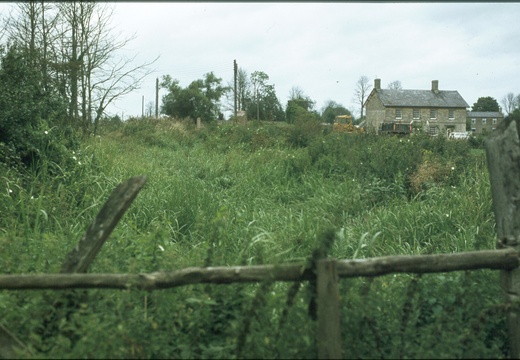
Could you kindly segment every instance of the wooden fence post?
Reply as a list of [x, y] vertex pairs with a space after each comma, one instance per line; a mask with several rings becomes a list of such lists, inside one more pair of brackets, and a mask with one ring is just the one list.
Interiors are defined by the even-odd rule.
[[68, 254], [62, 266], [61, 273], [86, 273], [102, 246], [108, 238], [115, 227], [126, 211], [130, 206], [146, 182], [146, 176], [136, 176], [120, 184], [115, 188], [106, 202], [94, 220], [87, 229], [85, 233], [76, 246]]
[[329, 259], [322, 259], [317, 261], [316, 266], [317, 310], [317, 333], [318, 359], [340, 359], [342, 356], [340, 314], [340, 304], [338, 288], [338, 276], [336, 271], [335, 260]]
[[[508, 122], [504, 121], [501, 125], [486, 141], [486, 149], [488, 169], [490, 174], [490, 179], [497, 234], [497, 248], [509, 247], [520, 252], [520, 144], [518, 127], [515, 121]], [[520, 359], [520, 267], [512, 270], [501, 271], [501, 281], [504, 293], [509, 306], [507, 320], [509, 331], [510, 353], [511, 358]]]

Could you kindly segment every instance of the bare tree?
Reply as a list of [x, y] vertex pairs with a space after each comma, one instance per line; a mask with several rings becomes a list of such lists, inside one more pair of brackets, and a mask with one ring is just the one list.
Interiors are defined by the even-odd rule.
[[[78, 114], [78, 104], [81, 105], [81, 123], [85, 135], [89, 130], [90, 124], [94, 123], [94, 134], [97, 130], [97, 125], [107, 106], [117, 98], [138, 88], [143, 78], [151, 72], [145, 68], [154, 62], [131, 67], [134, 57], [130, 59], [119, 57], [118, 52], [126, 46], [134, 37], [120, 40], [112, 35], [114, 29], [108, 27], [114, 11], [108, 5], [84, 1], [66, 3], [60, 3], [60, 9], [68, 25], [69, 37], [65, 39], [71, 46], [71, 52], [69, 56], [70, 108], [70, 114], [77, 118]], [[80, 85], [81, 93], [77, 92]]]
[[244, 111], [247, 99], [250, 95], [251, 89], [251, 83], [249, 79], [249, 76], [246, 70], [240, 67], [237, 72], [237, 108]]
[[388, 85], [388, 89], [396, 90], [400, 90], [402, 89], [402, 85], [400, 81], [398, 80], [397, 80], [390, 82]]
[[[245, 110], [247, 101], [251, 96], [251, 83], [249, 79], [249, 76], [246, 70], [242, 68], [238, 68], [237, 73], [237, 87], [236, 91], [237, 101], [237, 110]], [[231, 81], [229, 81], [227, 86], [228, 90], [224, 94], [225, 100], [222, 106], [223, 110], [233, 112], [234, 110], [234, 79]]]
[[307, 96], [302, 88], [298, 86], [293, 86], [290, 91], [289, 94], [289, 101], [293, 101], [294, 102], [303, 108], [308, 111], [310, 111], [314, 108], [315, 104], [315, 102], [308, 96]]
[[515, 109], [519, 106], [519, 102], [518, 101], [520, 97], [520, 95], [516, 97], [515, 97], [514, 93], [510, 92], [503, 97], [501, 102], [503, 106], [504, 111], [508, 114], [512, 113], [514, 109]]
[[56, 68], [52, 66], [52, 62], [55, 58], [54, 45], [58, 35], [58, 30], [57, 26], [59, 17], [56, 7], [51, 4], [40, 1], [31, 0], [33, 1], [20, 2], [15, 4], [4, 22], [0, 33], [7, 37], [7, 44], [18, 46], [25, 50], [29, 60], [33, 67], [33, 71], [38, 72], [41, 79], [42, 90], [47, 93], [57, 84], [51, 84], [55, 73]]
[[369, 81], [368, 77], [363, 75], [357, 81], [353, 100], [355, 103], [360, 105], [360, 120], [363, 120], [364, 116], [364, 105], [365, 101], [368, 96], [372, 86]]
[[146, 115], [147, 117], [151, 117], [153, 116], [153, 112], [155, 108], [155, 102], [153, 101], [148, 101], [146, 107]]
[[289, 95], [289, 99], [292, 100], [297, 100], [306, 98], [306, 96], [302, 88], [298, 86], [293, 86], [290, 90]]
[[89, 126], [94, 122], [94, 133], [98, 122], [108, 105], [118, 98], [140, 87], [142, 80], [152, 71], [147, 68], [158, 59], [134, 66], [135, 56], [129, 58], [122, 56], [121, 52], [134, 37], [123, 39], [113, 36], [114, 29], [109, 26], [113, 11], [109, 5], [88, 1], [75, 1], [59, 3], [48, 3], [34, 0], [17, 4], [17, 16], [11, 16], [6, 26], [10, 41], [19, 44], [28, 51], [36, 66], [43, 73], [42, 82], [46, 89], [49, 82], [68, 103], [69, 119], [74, 122], [78, 121], [86, 134], [89, 130]]

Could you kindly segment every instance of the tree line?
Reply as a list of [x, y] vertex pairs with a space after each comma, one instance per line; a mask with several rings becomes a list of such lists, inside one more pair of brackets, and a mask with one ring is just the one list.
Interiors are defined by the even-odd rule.
[[202, 79], [194, 80], [184, 88], [179, 85], [179, 81], [168, 75], [162, 76], [160, 86], [168, 92], [162, 98], [161, 113], [176, 118], [189, 118], [193, 120], [200, 118], [204, 121], [223, 119], [223, 110], [233, 111], [235, 96], [238, 110], [244, 112], [249, 120], [282, 121], [293, 123], [298, 120], [319, 121], [329, 123], [333, 123], [337, 115], [351, 115], [351, 112], [342, 105], [332, 100], [327, 101], [319, 112], [316, 108], [316, 103], [298, 86], [293, 86], [289, 94], [289, 98], [284, 108], [277, 95], [275, 87], [269, 80], [269, 75], [262, 71], [257, 70], [250, 73], [245, 68], [238, 68], [236, 78], [236, 95], [233, 81], [224, 86], [222, 79], [218, 77], [212, 72], [204, 74]]

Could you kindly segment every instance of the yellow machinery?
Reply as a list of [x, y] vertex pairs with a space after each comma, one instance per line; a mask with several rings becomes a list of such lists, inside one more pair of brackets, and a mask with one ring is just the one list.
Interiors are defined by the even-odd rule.
[[335, 122], [333, 126], [333, 131], [342, 132], [362, 132], [363, 130], [364, 129], [358, 127], [353, 124], [351, 115], [339, 115], [335, 117]]

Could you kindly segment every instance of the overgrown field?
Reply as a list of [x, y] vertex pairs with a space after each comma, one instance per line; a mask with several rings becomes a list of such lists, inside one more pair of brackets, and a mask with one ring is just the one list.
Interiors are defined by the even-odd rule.
[[[7, 274], [59, 272], [64, 256], [73, 248], [114, 188], [129, 177], [147, 174], [147, 183], [100, 252], [90, 271], [96, 273], [133, 273], [180, 269], [190, 266], [215, 266], [306, 262], [325, 232], [332, 229], [337, 236], [329, 256], [345, 259], [404, 254], [450, 253], [482, 249], [494, 249], [496, 233], [484, 150], [471, 148], [467, 143], [419, 135], [405, 138], [323, 131], [317, 123], [286, 126], [264, 124], [209, 126], [201, 130], [166, 120], [132, 120], [118, 126], [104, 128], [100, 136], [90, 138], [70, 154], [69, 165], [42, 164], [53, 171], [21, 172], [2, 166], [0, 176], [0, 273]], [[196, 285], [152, 292], [139, 291], [87, 290], [71, 294], [61, 291], [0, 291], [0, 322], [28, 346], [25, 357], [74, 358], [316, 358], [315, 323], [308, 310], [311, 293], [305, 282], [295, 294], [293, 284], [266, 283], [243, 285]], [[420, 276], [400, 275], [341, 280], [343, 350], [345, 358], [502, 358], [508, 356], [504, 306], [498, 283], [498, 273], [484, 270]], [[81, 305], [65, 316], [66, 307], [54, 313], [53, 303], [69, 295], [81, 300]]]

